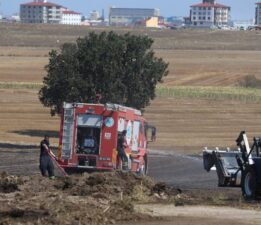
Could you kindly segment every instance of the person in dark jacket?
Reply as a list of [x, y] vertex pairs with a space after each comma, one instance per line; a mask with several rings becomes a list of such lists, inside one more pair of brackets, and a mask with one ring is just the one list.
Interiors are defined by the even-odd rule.
[[54, 177], [54, 168], [52, 160], [49, 154], [50, 150], [49, 136], [47, 135], [45, 135], [44, 139], [41, 141], [40, 146], [40, 166], [39, 166], [42, 176], [47, 176], [46, 172], [48, 171], [48, 175], [50, 179], [53, 179]]
[[126, 140], [126, 132], [127, 134], [126, 130], [123, 130], [118, 136], [118, 140], [117, 147], [118, 155], [122, 161], [123, 167], [122, 169], [125, 170], [129, 169], [128, 168], [128, 158], [126, 154], [125, 150], [127, 147], [128, 146]]

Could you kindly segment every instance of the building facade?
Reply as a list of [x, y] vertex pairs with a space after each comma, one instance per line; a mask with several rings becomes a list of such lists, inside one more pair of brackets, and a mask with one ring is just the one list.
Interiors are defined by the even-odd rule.
[[46, 0], [34, 0], [33, 2], [25, 3], [20, 5], [20, 18], [22, 23], [39, 23], [58, 24], [79, 25], [81, 24], [81, 14], [73, 11], [68, 10], [67, 8], [57, 4], [49, 2]]
[[113, 26], [130, 26], [138, 24], [140, 24], [144, 21], [148, 20], [149, 18], [158, 17], [160, 16], [160, 12], [159, 9], [151, 9], [131, 8], [117, 8], [111, 7], [109, 13], [109, 24]]
[[261, 2], [257, 2], [259, 3], [256, 3], [256, 8], [255, 21], [256, 25], [261, 25]]
[[91, 20], [95, 20], [93, 21], [98, 20], [100, 19], [100, 15], [99, 11], [95, 10], [91, 11], [90, 14], [89, 19]]
[[229, 23], [230, 19], [230, 7], [228, 6], [217, 3], [216, 2], [215, 0], [203, 0], [203, 2], [198, 4], [191, 5], [190, 16], [190, 21], [191, 21], [190, 25], [193, 27], [204, 27], [221, 26], [226, 25]]
[[67, 11], [63, 11], [62, 15], [61, 24], [74, 25], [81, 25], [81, 14], [77, 12], [66, 10]]
[[49, 2], [46, 1], [48, 0], [34, 0], [33, 2], [25, 3], [20, 5], [20, 14], [21, 22], [24, 23], [45, 23], [58, 24], [60, 23], [62, 18], [62, 14], [66, 9], [65, 7]]

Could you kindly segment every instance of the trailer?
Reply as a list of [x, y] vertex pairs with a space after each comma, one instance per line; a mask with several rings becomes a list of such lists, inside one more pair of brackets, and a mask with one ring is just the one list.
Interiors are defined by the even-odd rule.
[[126, 132], [126, 137], [127, 147], [125, 151], [128, 158], [127, 166], [127, 170], [135, 172], [139, 174], [146, 174], [148, 170], [148, 146], [152, 133], [153, 127], [148, 125], [146, 121], [142, 116], [141, 111], [128, 107], [116, 104], [100, 104], [78, 103], [64, 103], [61, 119], [59, 143], [57, 160], [60, 166], [68, 173], [82, 171], [108, 171], [116, 169], [123, 169], [122, 162], [117, 153], [117, 145], [118, 137], [124, 129]]
[[250, 147], [247, 136], [245, 131], [241, 131], [236, 141], [238, 148], [239, 149], [231, 150], [229, 148], [220, 150], [221, 149], [210, 150], [206, 148], [203, 151], [203, 161], [204, 169], [208, 172], [213, 169], [216, 170], [218, 178], [218, 186], [223, 187], [237, 187], [241, 188], [243, 197], [246, 199], [255, 199], [261, 197], [261, 158], [260, 154], [261, 146], [261, 137], [254, 137], [252, 146]]

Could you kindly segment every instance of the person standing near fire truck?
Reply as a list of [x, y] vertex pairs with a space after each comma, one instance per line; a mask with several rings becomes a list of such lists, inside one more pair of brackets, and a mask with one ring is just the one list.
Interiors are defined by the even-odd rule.
[[125, 130], [123, 130], [118, 136], [118, 140], [117, 147], [118, 155], [122, 161], [122, 168], [123, 170], [127, 170], [128, 168], [128, 158], [126, 154], [125, 149], [128, 147], [126, 139], [126, 135], [127, 131]]
[[50, 179], [54, 179], [54, 167], [50, 154], [50, 149], [49, 136], [47, 135], [45, 135], [44, 139], [41, 141], [40, 146], [40, 166], [39, 166], [42, 176], [47, 176], [46, 173], [46, 171], [48, 171], [48, 175]]

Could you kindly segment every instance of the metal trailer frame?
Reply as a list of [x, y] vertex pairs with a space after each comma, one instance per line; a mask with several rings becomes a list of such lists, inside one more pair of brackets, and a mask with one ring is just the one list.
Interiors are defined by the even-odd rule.
[[247, 199], [253, 199], [258, 198], [261, 194], [261, 137], [254, 137], [252, 146], [250, 148], [247, 136], [245, 131], [241, 131], [236, 141], [237, 145], [240, 149], [236, 150], [231, 151], [228, 147], [226, 150], [210, 150], [206, 148], [203, 151], [203, 163], [204, 169], [208, 172], [213, 169], [215, 169], [217, 173], [218, 179], [218, 186], [223, 187], [241, 187], [243, 196]]

